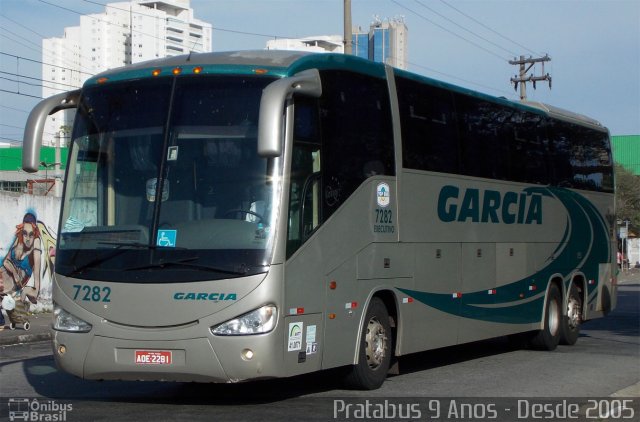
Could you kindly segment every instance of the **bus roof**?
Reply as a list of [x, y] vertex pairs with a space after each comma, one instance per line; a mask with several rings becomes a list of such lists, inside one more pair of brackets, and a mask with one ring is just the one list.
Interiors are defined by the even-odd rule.
[[[92, 77], [84, 85], [90, 86], [106, 81], [129, 80], [150, 77], [155, 70], [164, 75], [169, 75], [176, 69], [183, 73], [189, 73], [199, 68], [198, 73], [237, 74], [256, 74], [281, 78], [293, 75], [307, 69], [338, 69], [354, 71], [381, 78], [385, 78], [385, 65], [349, 55], [330, 53], [316, 53], [282, 50], [249, 50], [209, 53], [198, 53], [171, 57], [142, 62], [106, 71]], [[553, 106], [537, 102], [522, 102], [509, 100], [503, 97], [496, 97], [403, 70], [393, 69], [397, 75], [410, 78], [421, 82], [504, 105], [587, 126], [601, 130], [607, 130], [597, 120]]]
[[86, 81], [85, 86], [95, 85], [102, 80], [126, 80], [151, 77], [154, 70], [159, 70], [162, 75], [171, 75], [173, 70], [179, 68], [185, 72], [191, 71], [197, 67], [203, 68], [203, 73], [222, 73], [253, 74], [258, 69], [267, 70], [266, 74], [279, 77], [288, 76], [287, 69], [300, 58], [312, 54], [298, 51], [262, 50], [250, 50], [248, 51], [239, 51], [212, 53], [199, 53], [169, 57], [146, 61], [109, 70], [96, 75]]
[[543, 103], [530, 101], [522, 102], [531, 107], [537, 108], [545, 112], [548, 116], [567, 121], [584, 125], [593, 126], [598, 129], [603, 130], [607, 130], [599, 121], [584, 115], [576, 113], [557, 107]]

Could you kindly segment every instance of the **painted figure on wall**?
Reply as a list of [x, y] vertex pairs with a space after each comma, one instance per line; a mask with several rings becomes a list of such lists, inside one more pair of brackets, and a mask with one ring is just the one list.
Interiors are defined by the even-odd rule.
[[0, 305], [0, 331], [5, 328], [4, 312], [9, 316], [11, 329], [22, 322], [24, 329], [28, 329], [28, 312], [50, 312], [52, 308], [51, 294], [55, 259], [56, 236], [44, 222], [37, 220], [35, 211], [29, 210], [23, 216], [22, 223], [15, 226], [7, 252], [0, 262], [0, 298], [4, 299], [9, 296], [7, 303], [12, 303], [11, 308]]
[[0, 295], [17, 291], [22, 291], [22, 299], [27, 299], [31, 303], [35, 304], [40, 293], [43, 255], [43, 244], [38, 222], [34, 214], [29, 212], [24, 215], [22, 223], [16, 226], [15, 238], [0, 268]]

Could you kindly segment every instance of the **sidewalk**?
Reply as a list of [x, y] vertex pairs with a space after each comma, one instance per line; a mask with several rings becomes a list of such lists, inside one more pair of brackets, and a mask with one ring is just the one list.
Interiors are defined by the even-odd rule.
[[631, 268], [630, 270], [623, 271], [618, 274], [618, 284], [640, 283], [640, 268]]
[[23, 343], [50, 340], [52, 335], [52, 331], [51, 327], [52, 321], [52, 313], [33, 314], [29, 316], [30, 329], [25, 331], [20, 323], [15, 330], [10, 330], [8, 318], [5, 315], [5, 326], [4, 330], [0, 331], [0, 346]]
[[[52, 313], [43, 313], [41, 314], [31, 315], [29, 319], [31, 327], [27, 332], [20, 326], [14, 330], [8, 329], [8, 319], [6, 322], [5, 330], [0, 331], [0, 346], [14, 344], [50, 340], [53, 332], [51, 328], [52, 320]], [[633, 268], [629, 270], [622, 272], [618, 275], [618, 283], [619, 285], [640, 283], [640, 269]]]

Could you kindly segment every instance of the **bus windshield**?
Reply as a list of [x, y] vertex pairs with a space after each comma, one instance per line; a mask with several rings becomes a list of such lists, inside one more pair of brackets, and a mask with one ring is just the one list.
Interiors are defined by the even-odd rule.
[[[280, 171], [279, 159], [260, 157], [257, 153], [257, 122], [261, 91], [273, 79], [257, 77], [222, 76], [205, 75], [120, 82], [84, 89], [79, 106], [73, 132], [61, 221], [56, 269], [60, 274], [80, 278], [127, 282], [169, 282], [206, 280], [235, 277], [266, 272], [270, 259], [276, 204], [276, 190], [271, 182]], [[153, 271], [153, 276], [141, 276]]]

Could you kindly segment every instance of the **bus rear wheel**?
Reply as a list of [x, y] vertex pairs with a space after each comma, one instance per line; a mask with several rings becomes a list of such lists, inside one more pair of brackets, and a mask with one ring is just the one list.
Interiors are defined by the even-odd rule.
[[560, 343], [566, 345], [574, 345], [577, 341], [579, 336], [582, 319], [582, 304], [583, 302], [581, 293], [575, 284], [572, 284], [569, 290], [567, 300], [567, 315], [562, 317], [562, 327]]
[[352, 367], [345, 379], [347, 386], [354, 389], [371, 390], [379, 388], [386, 378], [390, 364], [392, 351], [391, 346], [392, 333], [387, 309], [381, 299], [374, 297], [371, 301], [366, 314], [360, 340], [358, 355], [358, 363]]
[[557, 284], [551, 284], [548, 291], [546, 302], [543, 328], [535, 334], [531, 341], [531, 345], [536, 349], [552, 351], [556, 348], [560, 340], [561, 334], [562, 317], [561, 294]]

